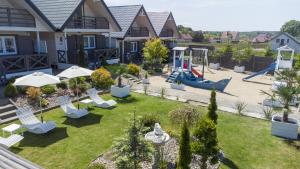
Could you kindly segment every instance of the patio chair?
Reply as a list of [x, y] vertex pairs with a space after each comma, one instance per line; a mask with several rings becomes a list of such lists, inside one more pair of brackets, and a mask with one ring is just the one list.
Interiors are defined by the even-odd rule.
[[77, 119], [87, 115], [89, 112], [88, 113], [87, 109], [77, 109], [72, 103], [71, 98], [70, 100], [69, 96], [63, 96], [59, 97], [60, 106], [64, 112], [66, 116], [72, 118]]
[[43, 134], [47, 133], [55, 128], [56, 128], [56, 126], [55, 122], [52, 121], [44, 122], [43, 123], [34, 115], [32, 110], [28, 107], [21, 107], [23, 108], [18, 108], [16, 112], [17, 116], [19, 119], [23, 127], [27, 129], [30, 132], [36, 134]]
[[109, 108], [114, 106], [118, 103], [116, 102], [117, 101], [111, 100], [106, 101], [101, 98], [98, 94], [97, 90], [94, 88], [87, 90], [87, 93], [92, 100], [93, 100], [93, 104], [94, 104], [98, 107], [105, 108]]
[[0, 145], [2, 145], [6, 148], [9, 148], [15, 144], [21, 141], [24, 137], [20, 135], [14, 134], [6, 138], [0, 137]]

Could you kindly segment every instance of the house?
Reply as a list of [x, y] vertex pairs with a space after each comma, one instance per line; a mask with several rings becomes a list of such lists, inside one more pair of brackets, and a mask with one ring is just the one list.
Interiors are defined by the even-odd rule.
[[178, 41], [187, 43], [188, 42], [192, 42], [193, 38], [190, 34], [186, 33], [181, 33], [180, 32]]
[[238, 43], [240, 41], [239, 32], [231, 31], [226, 31], [222, 33], [221, 38], [221, 42], [222, 42], [224, 43], [229, 41], [233, 43]]
[[221, 43], [221, 39], [219, 38], [213, 37], [211, 37], [208, 39], [209, 43]]
[[269, 41], [270, 40], [270, 36], [267, 34], [260, 34], [258, 35], [252, 39], [252, 43], [265, 43]]
[[300, 41], [298, 40], [294, 37], [288, 33], [284, 32], [281, 32], [271, 38], [269, 42], [272, 50], [275, 51], [280, 47], [285, 46], [287, 46], [286, 45], [295, 50], [295, 53], [300, 53]]
[[152, 24], [154, 27], [156, 33], [159, 37], [169, 49], [171, 49], [175, 47], [176, 43], [176, 41], [179, 37], [179, 35], [177, 29], [176, 23], [173, 16], [171, 12], [148, 12], [148, 15]]
[[114, 6], [108, 7], [119, 24], [120, 24], [122, 31], [116, 32], [111, 33], [111, 43], [113, 47], [119, 48], [119, 55], [122, 62], [132, 62], [130, 61], [140, 62], [142, 59], [142, 51], [145, 42], [149, 39], [157, 37], [157, 35], [152, 24], [146, 11], [142, 5], [130, 5], [126, 6]]
[[82, 45], [86, 55], [86, 62], [90, 64], [99, 63], [102, 57], [111, 57], [107, 55], [116, 55], [116, 49], [114, 54], [111, 53], [109, 47], [107, 47], [104, 34], [108, 33], [109, 34], [114, 31], [120, 31], [121, 29], [119, 25], [109, 10], [104, 1], [100, 0], [51, 0], [53, 1], [45, 0], [31, 0], [32, 4], [42, 13], [55, 29], [55, 34], [49, 35], [51, 39], [52, 44], [56, 50], [52, 50], [57, 54], [52, 54], [51, 63], [58, 66], [58, 68], [63, 69], [68, 67], [74, 64], [78, 64], [78, 51]]
[[0, 49], [0, 76], [2, 81], [15, 76], [21, 76], [37, 70], [52, 74], [52, 67], [65, 67], [71, 64], [77, 64], [77, 53], [81, 39], [84, 43], [84, 49], [93, 56], [92, 53], [98, 49], [105, 49], [105, 39], [101, 33], [116, 31], [120, 31], [121, 29], [103, 1], [85, 0], [66, 0], [62, 1], [58, 0], [26, 0], [22, 1], [18, 0], [0, 0], [0, 40], [1, 38]]

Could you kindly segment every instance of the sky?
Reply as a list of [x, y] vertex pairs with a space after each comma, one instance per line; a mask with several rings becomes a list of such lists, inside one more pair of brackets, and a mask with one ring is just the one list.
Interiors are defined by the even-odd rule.
[[148, 11], [172, 11], [177, 25], [182, 25], [191, 27], [195, 30], [212, 31], [279, 31], [282, 25], [287, 21], [293, 19], [300, 20], [300, 0], [105, 0], [108, 6], [132, 5], [143, 4], [147, 12]]

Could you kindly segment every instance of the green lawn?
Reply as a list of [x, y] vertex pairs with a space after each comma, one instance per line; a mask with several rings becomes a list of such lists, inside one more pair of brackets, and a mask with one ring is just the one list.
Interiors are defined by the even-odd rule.
[[[25, 138], [16, 148], [12, 148], [12, 151], [46, 168], [51, 169], [69, 168], [72, 169], [84, 169], [93, 160], [99, 155], [109, 149], [112, 144], [113, 139], [124, 134], [124, 129], [128, 124], [128, 120], [132, 115], [132, 111], [136, 109], [138, 116], [149, 113], [156, 113], [160, 118], [163, 128], [167, 131], [173, 130], [174, 133], [178, 133], [178, 126], [171, 125], [167, 112], [183, 104], [174, 101], [170, 101], [158, 98], [134, 94], [125, 100], [117, 100], [118, 104], [116, 108], [110, 110], [95, 108], [90, 110], [91, 114], [85, 118], [77, 120], [70, 120], [65, 117], [60, 109], [53, 110], [45, 114], [45, 120], [53, 120], [58, 124], [58, 128], [51, 133], [45, 135], [37, 136], [29, 133], [25, 133]], [[276, 137], [270, 136], [270, 123], [265, 121], [233, 115], [228, 113], [220, 113], [218, 128], [218, 133], [220, 145], [224, 151], [226, 157], [225, 164], [222, 164], [222, 168], [238, 168], [247, 169], [260, 168], [264, 169], [269, 168], [296, 168], [300, 165], [299, 160], [300, 158], [299, 143], [289, 144], [281, 139]], [[111, 97], [105, 94], [105, 98], [111, 98]]]

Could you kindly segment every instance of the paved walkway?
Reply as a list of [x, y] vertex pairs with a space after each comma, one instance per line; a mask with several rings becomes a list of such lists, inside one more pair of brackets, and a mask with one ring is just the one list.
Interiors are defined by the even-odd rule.
[[[171, 97], [171, 99], [179, 99], [183, 101], [185, 100], [193, 104], [207, 106], [209, 103], [210, 97], [204, 94], [194, 93], [193, 92], [177, 90], [165, 87], [163, 87], [165, 91], [165, 96], [167, 97]], [[237, 100], [239, 99], [218, 97], [218, 92], [217, 94], [217, 98], [218, 108], [223, 111], [232, 112], [230, 113], [235, 113], [237, 112], [235, 104], [240, 100]], [[263, 112], [263, 106], [259, 104], [254, 104], [250, 102], [245, 102], [247, 105], [243, 114], [247, 116], [264, 119], [265, 117], [264, 113]], [[152, 86], [154, 85], [148, 85], [147, 93], [150, 95], [160, 96], [162, 89], [162, 87]], [[140, 93], [144, 93], [144, 86], [141, 84], [133, 84], [132, 89], [136, 92]], [[300, 120], [300, 113], [293, 113], [289, 116], [296, 118]], [[293, 111], [296, 112], [296, 108], [293, 108]]]

